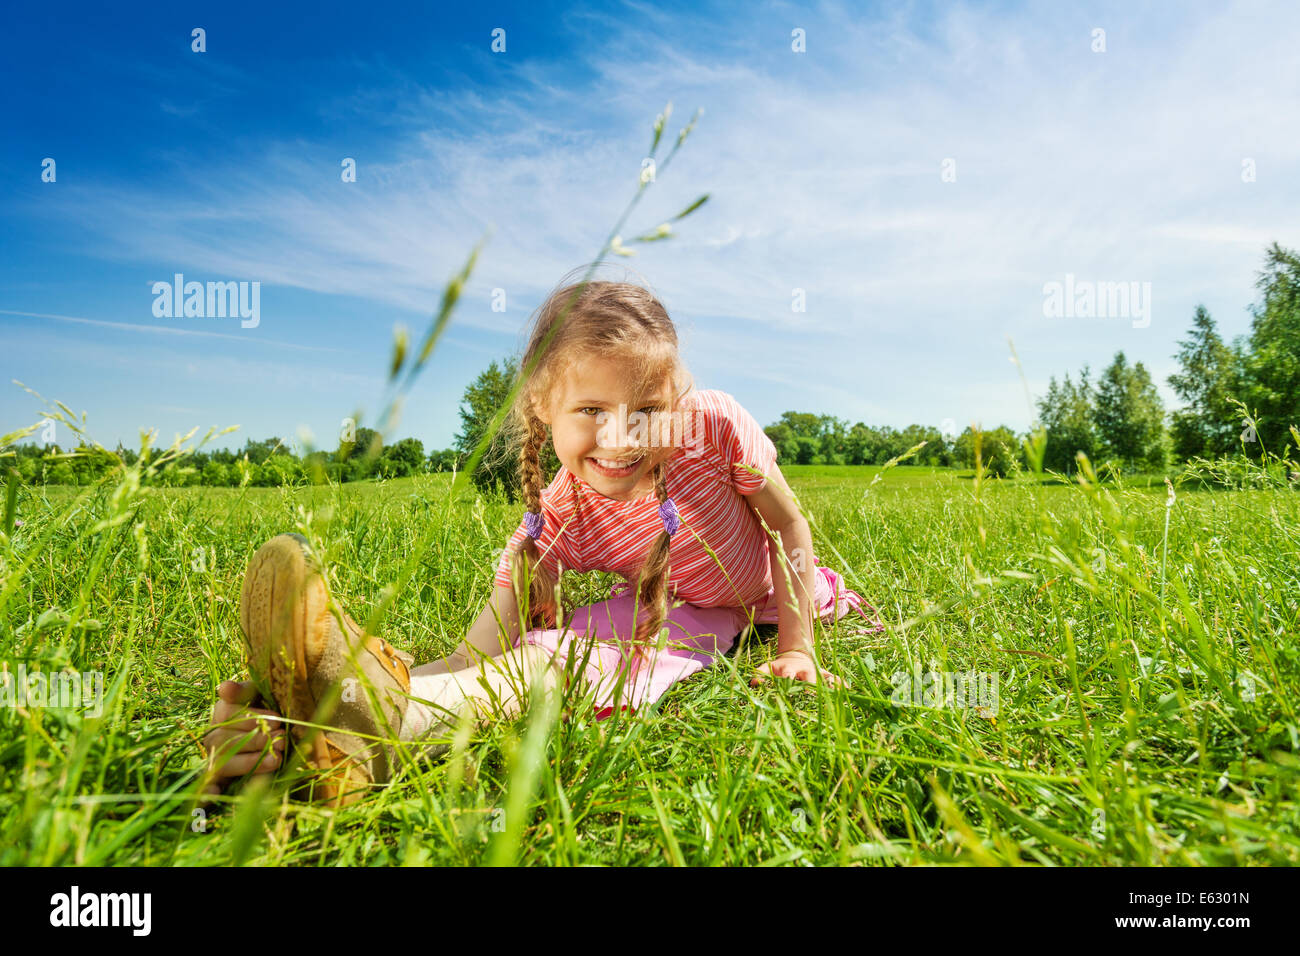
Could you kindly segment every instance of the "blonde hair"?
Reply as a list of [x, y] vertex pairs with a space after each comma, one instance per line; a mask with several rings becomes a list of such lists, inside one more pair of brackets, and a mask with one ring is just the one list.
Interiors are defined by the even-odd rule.
[[[694, 384], [679, 355], [677, 330], [660, 301], [649, 290], [631, 282], [606, 281], [570, 282], [567, 276], [534, 313], [515, 381], [521, 383], [503, 428], [506, 450], [517, 450], [520, 484], [527, 512], [542, 513], [541, 493], [545, 484], [539, 458], [549, 431], [537, 413], [538, 408], [554, 410], [558, 393], [571, 368], [590, 358], [619, 362], [626, 372], [624, 378], [639, 396], [670, 381], [673, 389], [671, 413]], [[651, 636], [657, 636], [667, 617], [667, 586], [670, 537], [666, 530], [659, 534], [641, 568], [636, 593], [639, 606], [633, 640], [637, 657]], [[528, 535], [511, 557], [511, 575], [516, 594], [522, 597], [528, 581], [528, 623], [557, 628], [563, 616], [556, 581], [542, 565], [536, 540]], [[664, 449], [652, 447], [654, 486], [661, 505], [668, 497]], [[582, 512], [577, 483], [573, 483], [575, 518]], [[677, 441], [675, 429], [665, 435], [673, 446]], [[671, 429], [678, 416], [670, 415], [664, 419]]]

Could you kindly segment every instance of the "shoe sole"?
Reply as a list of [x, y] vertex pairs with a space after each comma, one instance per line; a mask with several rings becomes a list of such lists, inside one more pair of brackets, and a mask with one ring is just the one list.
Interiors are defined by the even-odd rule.
[[[307, 664], [309, 645], [319, 659], [323, 637], [312, 632], [311, 622], [320, 620], [325, 596], [311, 585], [316, 572], [307, 539], [299, 534], [282, 534], [265, 543], [252, 557], [241, 590], [240, 621], [249, 642], [249, 668], [265, 676], [280, 713], [290, 720], [312, 722], [318, 703], [311, 691]], [[325, 732], [292, 723], [292, 732], [305, 763], [317, 772], [317, 778], [305, 785], [311, 799], [344, 805], [360, 798], [364, 792], [353, 785], [365, 786], [370, 781], [352, 776], [350, 759], [336, 747], [331, 748]], [[331, 715], [323, 715], [320, 723], [327, 724]]]

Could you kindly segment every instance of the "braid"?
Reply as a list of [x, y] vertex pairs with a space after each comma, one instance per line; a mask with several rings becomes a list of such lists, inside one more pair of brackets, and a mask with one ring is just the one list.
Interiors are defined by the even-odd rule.
[[571, 482], [572, 494], [572, 498], [574, 509], [574, 517], [573, 521], [575, 526], [581, 527], [581, 493], [577, 481]]
[[[642, 570], [639, 582], [638, 599], [639, 603], [638, 622], [633, 641], [636, 655], [640, 659], [643, 645], [657, 643], [657, 638], [668, 615], [666, 592], [669, 573], [670, 536], [665, 528], [659, 535], [651, 549]], [[668, 499], [664, 463], [655, 465], [653, 474], [657, 496], [661, 504]]]
[[[513, 555], [523, 559], [511, 561], [511, 577], [517, 600], [524, 595], [525, 581], [529, 581], [526, 619], [529, 626], [537, 620], [547, 627], [555, 627], [556, 615], [555, 582], [542, 564], [536, 539], [527, 534]], [[528, 512], [536, 514], [542, 513], [541, 494], [543, 485], [540, 463], [540, 451], [547, 438], [545, 425], [538, 417], [529, 415], [527, 438], [521, 447], [519, 461], [520, 482]]]

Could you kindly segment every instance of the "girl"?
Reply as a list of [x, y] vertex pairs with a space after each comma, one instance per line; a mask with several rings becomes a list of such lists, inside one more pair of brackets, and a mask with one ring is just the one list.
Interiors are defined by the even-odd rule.
[[[359, 672], [381, 695], [370, 705], [367, 694], [344, 695], [328, 732], [318, 735], [305, 758], [315, 769], [333, 774], [324, 794], [344, 797], [350, 787], [388, 780], [390, 751], [365, 737], [413, 740], [441, 731], [468, 707], [484, 720], [518, 715], [522, 694], [509, 672], [529, 674], [550, 690], [564, 673], [576, 674], [595, 690], [596, 719], [656, 702], [670, 686], [714, 663], [751, 623], [778, 625], [777, 656], [757, 668], [758, 674], [842, 684], [815, 664], [812, 654], [812, 617], [835, 621], [854, 610], [866, 620], [868, 633], [884, 630], [873, 609], [812, 555], [811, 534], [776, 463], [776, 449], [750, 414], [726, 392], [695, 389], [678, 353], [676, 329], [658, 300], [644, 288], [624, 281], [561, 285], [537, 312], [519, 374], [531, 369], [510, 412], [505, 447], [517, 449], [526, 512], [497, 565], [493, 594], [463, 641], [447, 658], [409, 670], [413, 661], [347, 618], [335, 621], [303, 540], [284, 535], [263, 546], [250, 564], [240, 608], [254, 674], [265, 674], [281, 714], [308, 722], [327, 689]], [[253, 719], [208, 734], [216, 778], [278, 767], [283, 739], [262, 759], [267, 734], [246, 737]], [[625, 578], [605, 601], [577, 609], [567, 625], [555, 599], [562, 570], [615, 572]], [[231, 720], [253, 696], [251, 684], [224, 683], [213, 724]], [[561, 469], [544, 489], [540, 458], [548, 431]]]

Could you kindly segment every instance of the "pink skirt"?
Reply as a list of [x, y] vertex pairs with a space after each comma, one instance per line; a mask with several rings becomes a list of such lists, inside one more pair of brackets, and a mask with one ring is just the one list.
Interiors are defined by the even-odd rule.
[[[647, 650], [641, 660], [634, 659], [625, 638], [633, 633], [634, 592], [627, 582], [614, 585], [610, 599], [577, 609], [568, 629], [533, 629], [515, 641], [515, 648], [523, 642], [547, 648], [562, 667], [573, 654], [576, 668], [591, 645], [585, 673], [586, 680], [596, 688], [595, 718], [599, 720], [611, 716], [621, 699], [623, 709], [633, 710], [658, 700], [672, 684], [689, 677], [711, 665], [728, 652], [750, 619], [746, 610], [733, 607], [704, 608], [684, 603], [670, 610], [666, 624], [669, 633], [665, 647]], [[837, 620], [854, 611], [864, 619], [863, 633], [877, 633], [885, 629], [874, 609], [844, 584], [841, 576], [814, 560], [816, 616], [824, 620]], [[755, 623], [778, 624], [779, 610], [773, 589], [764, 608], [754, 617]], [[614, 692], [621, 675], [623, 683], [617, 700]]]

